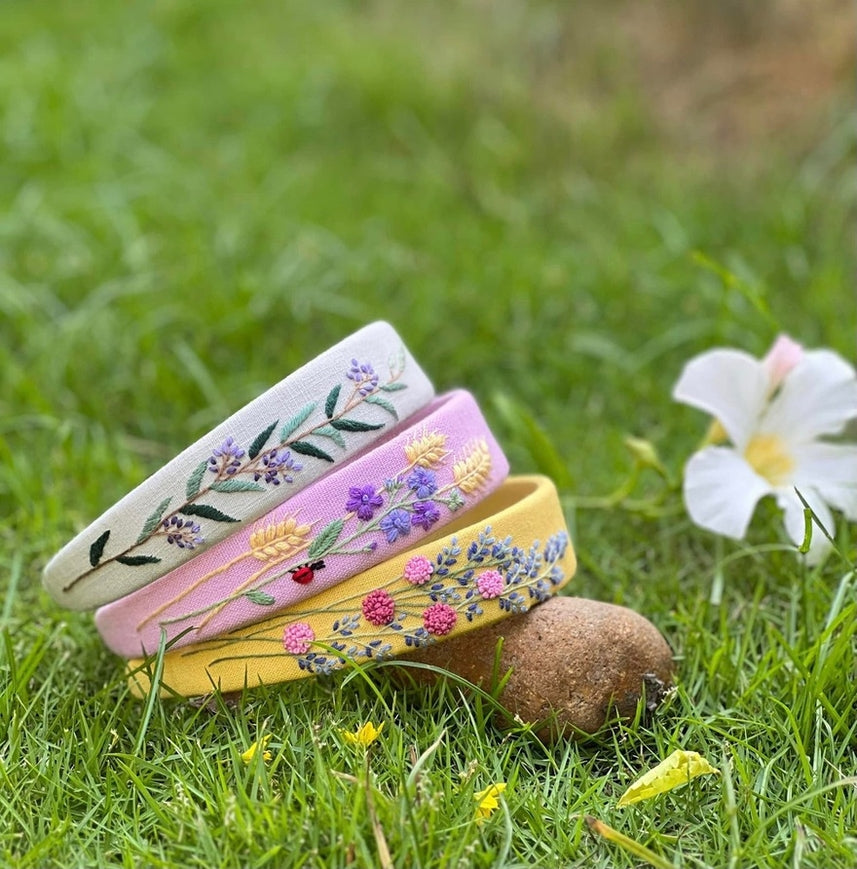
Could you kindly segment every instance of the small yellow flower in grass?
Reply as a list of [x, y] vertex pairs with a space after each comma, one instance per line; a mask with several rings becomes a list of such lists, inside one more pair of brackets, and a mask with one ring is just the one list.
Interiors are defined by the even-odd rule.
[[498, 782], [491, 785], [474, 795], [474, 799], [477, 803], [476, 812], [476, 818], [477, 822], [481, 822], [489, 818], [492, 814], [499, 806], [498, 796], [505, 790], [507, 786], [505, 782]]
[[271, 734], [266, 734], [259, 740], [253, 743], [246, 751], [242, 753], [241, 758], [245, 764], [250, 764], [260, 749], [263, 751], [263, 761], [270, 761], [272, 757], [271, 752], [266, 750], [266, 747], [271, 738]]
[[340, 731], [345, 740], [350, 744], [367, 748], [378, 738], [384, 726], [383, 722], [376, 728], [371, 722], [367, 722], [354, 732], [345, 731], [343, 728]]

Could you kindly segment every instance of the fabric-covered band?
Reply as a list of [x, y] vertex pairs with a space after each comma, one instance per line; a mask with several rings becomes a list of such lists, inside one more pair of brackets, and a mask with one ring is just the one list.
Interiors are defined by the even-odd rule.
[[330, 470], [332, 466], [362, 451], [396, 424], [427, 404], [433, 396], [433, 387], [389, 323], [379, 322], [366, 326], [298, 370], [226, 420], [134, 489], [67, 545], [45, 567], [43, 582], [56, 601], [74, 610], [91, 608], [117, 599], [147, 585], [247, 523], [253, 521]]
[[464, 390], [457, 390], [439, 397], [367, 452], [307, 488], [252, 525], [240, 531], [155, 582], [96, 611], [95, 623], [108, 648], [128, 658], [157, 652], [163, 634], [173, 648], [195, 643], [259, 621], [314, 595], [414, 545], [429, 533], [433, 534], [498, 487], [508, 474], [508, 464], [472, 396]]
[[[193, 645], [163, 653], [160, 692], [192, 696], [272, 684], [335, 671], [350, 661], [381, 659], [433, 643], [526, 610], [557, 592], [573, 575], [576, 562], [556, 489], [549, 479], [539, 476], [510, 477], [499, 489], [439, 534], [394, 557], [260, 623]], [[145, 696], [151, 689], [150, 673], [155, 664], [141, 659], [129, 661], [129, 687], [136, 696]]]

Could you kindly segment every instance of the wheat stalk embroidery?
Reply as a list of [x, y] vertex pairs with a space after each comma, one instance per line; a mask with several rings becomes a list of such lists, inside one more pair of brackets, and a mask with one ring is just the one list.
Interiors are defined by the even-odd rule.
[[[206, 582], [245, 558], [268, 559], [266, 564], [240, 584], [226, 597], [201, 608], [162, 620], [158, 624], [164, 626], [203, 616], [193, 627], [200, 631], [232, 602], [246, 598], [259, 605], [272, 606], [277, 598], [263, 589], [289, 574], [298, 581], [296, 572], [310, 563], [323, 563], [323, 557], [351, 555], [374, 551], [380, 542], [393, 543], [415, 526], [427, 531], [440, 519], [439, 504], [454, 512], [464, 506], [463, 489], [469, 494], [481, 489], [489, 478], [492, 465], [490, 452], [484, 439], [477, 439], [466, 445], [453, 468], [452, 481], [439, 487], [435, 474], [449, 458], [446, 434], [434, 431], [407, 442], [403, 451], [408, 462], [403, 469], [380, 488], [373, 484], [350, 487], [345, 501], [346, 515], [331, 521], [310, 541], [304, 532], [308, 525], [298, 526], [296, 516], [254, 531], [249, 540], [250, 549], [223, 565], [200, 577], [169, 601], [152, 612], [138, 625], [139, 629], [178, 603]], [[289, 560], [290, 566], [271, 574], [271, 569], [282, 565]], [[302, 561], [294, 560], [297, 554], [305, 555]]]

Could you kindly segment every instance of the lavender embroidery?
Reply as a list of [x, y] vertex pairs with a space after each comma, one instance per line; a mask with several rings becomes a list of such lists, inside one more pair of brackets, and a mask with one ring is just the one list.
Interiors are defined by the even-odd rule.
[[365, 485], [361, 487], [350, 487], [345, 507], [347, 511], [356, 513], [357, 518], [365, 522], [372, 519], [375, 511], [383, 505], [383, 499], [376, 491], [373, 485]]
[[399, 391], [408, 387], [401, 381], [405, 365], [405, 355], [400, 353], [389, 361], [389, 378], [383, 384], [371, 363], [352, 359], [344, 378], [353, 385], [345, 400], [341, 400], [342, 383], [335, 385], [326, 395], [323, 417], [311, 425], [304, 426], [318, 408], [319, 401], [311, 401], [281, 426], [276, 445], [267, 446], [280, 422], [276, 419], [258, 434], [245, 450], [231, 435], [211, 451], [211, 455], [192, 471], [186, 482], [185, 501], [170, 511], [172, 498], [164, 499], [147, 518], [135, 542], [118, 553], [104, 557], [112, 530], [106, 530], [89, 546], [90, 567], [62, 588], [65, 593], [111, 561], [131, 567], [159, 563], [162, 559], [152, 554], [131, 554], [157, 536], [165, 536], [168, 543], [183, 549], [193, 549], [205, 543], [204, 528], [196, 520], [223, 523], [236, 523], [242, 521], [201, 500], [208, 493], [230, 494], [265, 491], [266, 487], [292, 483], [305, 466], [294, 454], [334, 463], [328, 442], [344, 450], [346, 434], [374, 431], [385, 427], [386, 422], [371, 423], [351, 418], [350, 413], [364, 402], [376, 405], [395, 419], [399, 417], [394, 406], [381, 393]]
[[[369, 592], [360, 591], [325, 608], [294, 613], [294, 619], [284, 625], [281, 641], [266, 636], [276, 621], [261, 622], [250, 634], [234, 638], [227, 635], [181, 652], [186, 658], [203, 651], [226, 650], [234, 643], [255, 641], [268, 647], [277, 644], [284, 653], [294, 658], [299, 670], [318, 675], [331, 673], [351, 660], [387, 658], [392, 654], [394, 637], [407, 648], [421, 648], [454, 631], [461, 618], [472, 624], [485, 614], [487, 606], [507, 613], [520, 613], [551, 596], [566, 577], [561, 563], [570, 542], [564, 529], [550, 536], [542, 548], [537, 540], [526, 550], [514, 545], [512, 538], [497, 539], [490, 526], [486, 526], [464, 552], [455, 539], [433, 557], [417, 554], [408, 561], [401, 576], [393, 577]], [[332, 620], [324, 631], [316, 623], [312, 628], [306, 620], [328, 613]], [[213, 660], [211, 666], [230, 660], [243, 660], [245, 656], [224, 657]], [[427, 581], [438, 577], [438, 564], [446, 571], [440, 581]]]
[[[409, 534], [415, 526], [426, 532], [440, 520], [442, 506], [452, 513], [466, 503], [458, 488], [464, 484], [471, 493], [482, 487], [488, 479], [492, 465], [487, 444], [480, 439], [465, 445], [457, 462], [445, 449], [447, 436], [439, 431], [405, 443], [403, 450], [408, 463], [398, 475], [385, 481], [382, 489], [371, 483], [348, 487], [344, 501], [345, 515], [331, 521], [310, 537], [311, 524], [300, 524], [296, 516], [257, 530], [250, 537], [250, 550], [228, 563], [200, 577], [144, 619], [137, 629], [157, 618], [161, 626], [184, 622], [192, 618], [196, 629], [201, 630], [228, 605], [242, 598], [263, 606], [274, 606], [277, 602], [276, 594], [262, 593], [263, 589], [281, 580], [296, 578], [296, 571], [303, 571], [305, 565], [324, 558], [374, 552], [380, 544], [392, 545]], [[264, 564], [242, 582], [226, 597], [191, 612], [176, 613], [167, 618], [160, 617], [210, 579], [240, 560], [251, 557]], [[448, 463], [452, 465], [452, 480], [439, 487], [436, 472]], [[444, 576], [449, 568], [446, 562], [436, 568], [437, 576]], [[446, 561], [452, 565], [459, 551], [450, 550]], [[417, 500], [419, 494], [430, 490], [433, 494], [424, 500]]]

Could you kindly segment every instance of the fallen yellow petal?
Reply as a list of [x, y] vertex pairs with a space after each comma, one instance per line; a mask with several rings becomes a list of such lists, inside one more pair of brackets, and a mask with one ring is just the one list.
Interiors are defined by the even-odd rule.
[[355, 732], [351, 732], [343, 730], [340, 731], [343, 737], [349, 744], [367, 747], [377, 739], [384, 727], [384, 721], [376, 728], [370, 721], [363, 725]]
[[253, 743], [246, 751], [242, 753], [241, 758], [245, 764], [249, 764], [254, 758], [258, 750], [263, 750], [263, 761], [270, 761], [272, 756], [270, 751], [265, 750], [267, 745], [271, 738], [271, 734], [266, 734], [259, 740]]
[[473, 796], [477, 803], [476, 814], [477, 821], [481, 821], [489, 818], [494, 811], [499, 807], [499, 802], [497, 798], [503, 793], [507, 786], [505, 782], [499, 782], [493, 784]]
[[618, 801], [618, 808], [643, 800], [648, 799], [688, 783], [694, 777], [709, 774], [719, 774], [719, 770], [715, 768], [702, 756], [698, 752], [676, 750], [664, 760], [635, 781], [626, 791]]

